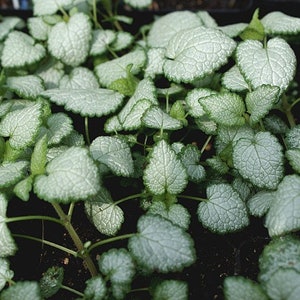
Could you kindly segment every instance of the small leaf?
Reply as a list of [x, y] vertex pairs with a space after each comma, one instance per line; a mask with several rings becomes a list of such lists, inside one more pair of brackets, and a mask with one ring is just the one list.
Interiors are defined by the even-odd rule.
[[239, 69], [235, 64], [234, 66], [224, 73], [222, 77], [222, 83], [224, 86], [226, 88], [232, 91], [237, 92], [241, 92], [247, 90], [249, 90], [249, 86], [247, 82], [245, 80]]
[[82, 116], [86, 116], [93, 117], [95, 116], [100, 117], [104, 115], [107, 115], [115, 111], [123, 101], [123, 95], [108, 89], [89, 89], [51, 89], [41, 93], [41, 97], [42, 96], [59, 105], [64, 105], [65, 109], [69, 111], [73, 111], [74, 113], [78, 113]]
[[200, 103], [208, 114], [212, 120], [219, 124], [227, 126], [241, 126], [245, 123], [245, 119], [243, 116], [245, 112], [245, 107], [243, 99], [239, 95], [232, 93], [227, 93], [220, 94], [214, 94], [200, 99]]
[[285, 141], [286, 145], [288, 149], [293, 149], [297, 148], [300, 149], [300, 125], [297, 125], [293, 127], [286, 132]]
[[275, 236], [284, 234], [288, 232], [295, 231], [300, 229], [300, 176], [296, 175], [287, 175], [278, 186], [278, 190], [274, 193], [275, 197], [267, 214], [266, 219], [266, 226], [268, 229], [270, 236]]
[[42, 107], [41, 103], [34, 103], [22, 109], [15, 110], [9, 113], [4, 117], [0, 123], [0, 134], [5, 137], [10, 137], [9, 140], [11, 147], [18, 149], [22, 149], [34, 143], [34, 139], [38, 132], [39, 127], [41, 123], [42, 111]]
[[120, 32], [116, 32], [116, 37], [115, 41], [111, 44], [111, 48], [115, 51], [120, 51], [127, 48], [131, 45], [134, 40], [134, 38], [132, 34], [128, 32], [122, 31], [118, 31]]
[[266, 85], [262, 85], [253, 91], [248, 93], [246, 96], [245, 102], [247, 107], [247, 111], [251, 114], [250, 119], [250, 123], [254, 124], [260, 121], [264, 116], [268, 114], [271, 109], [272, 109], [274, 104], [278, 101], [280, 90], [278, 87]]
[[233, 232], [245, 227], [249, 224], [249, 221], [246, 206], [243, 200], [239, 196], [237, 192], [228, 184], [213, 184], [207, 188], [207, 201], [204, 201], [199, 204], [197, 212], [199, 220], [204, 226], [215, 232], [220, 233], [224, 233]]
[[246, 81], [255, 89], [261, 85], [266, 84], [280, 87], [282, 91], [287, 88], [294, 76], [296, 67], [296, 58], [292, 49], [286, 41], [278, 37], [269, 40], [265, 48], [262, 43], [256, 40], [246, 40], [238, 45], [236, 52], [237, 63]]
[[285, 121], [280, 117], [278, 115], [270, 114], [271, 115], [267, 115], [263, 120], [263, 125], [264, 125], [266, 130], [276, 135], [277, 134], [285, 134], [289, 129], [289, 128]]
[[4, 162], [4, 163], [0, 165], [0, 188], [3, 188], [8, 187], [13, 185], [19, 181], [24, 177], [27, 170], [28, 165], [28, 161], [18, 161], [16, 162]]
[[[8, 201], [5, 196], [4, 194], [0, 193], [0, 257], [3, 258], [9, 256], [13, 256], [17, 250], [17, 246], [14, 240], [11, 235], [10, 231], [7, 226], [5, 222], [8, 203]], [[0, 279], [1, 281], [1, 277], [0, 275]]]
[[146, 127], [164, 130], [177, 130], [181, 128], [182, 128], [182, 123], [178, 120], [172, 117], [157, 106], [152, 106], [144, 112], [142, 119], [142, 122]]
[[38, 283], [34, 281], [20, 281], [10, 286], [1, 293], [1, 300], [9, 300], [13, 299], [18, 300], [41, 300], [43, 299], [41, 295], [40, 289]]
[[1, 20], [0, 27], [0, 41], [2, 41], [6, 38], [10, 31], [12, 31], [14, 28], [23, 27], [24, 23], [24, 20], [16, 16], [7, 16], [3, 17], [3, 15]]
[[150, 270], [154, 271], [158, 271], [163, 273], [175, 271], [179, 271], [195, 262], [195, 252], [193, 242], [189, 234], [187, 233], [181, 228], [173, 224], [169, 221], [157, 215], [149, 215], [141, 216], [138, 222], [138, 233], [129, 239], [128, 248], [138, 263]]
[[58, 144], [73, 131], [72, 119], [70, 117], [63, 113], [57, 113], [50, 115], [48, 119], [47, 120], [47, 125], [46, 132], [48, 140], [48, 145], [54, 145]]
[[21, 97], [28, 99], [35, 99], [43, 90], [44, 92], [44, 87], [43, 82], [41, 78], [35, 75], [29, 75], [25, 76], [9, 77], [7, 79], [7, 84], [10, 90], [11, 90], [17, 94]]
[[237, 141], [233, 148], [233, 162], [235, 167], [239, 172], [243, 178], [248, 179], [255, 185], [262, 188], [272, 189], [276, 189], [276, 188], [283, 176], [283, 158], [282, 147], [275, 136], [271, 135], [269, 132], [258, 132], [254, 138], [243, 138]]
[[190, 223], [190, 219], [191, 217], [187, 209], [183, 206], [179, 204], [172, 204], [171, 206], [167, 207], [165, 203], [161, 201], [155, 201], [150, 207], [148, 211], [149, 213], [154, 215], [157, 214], [170, 221], [174, 224], [186, 230], [188, 229]]
[[185, 100], [187, 104], [189, 114], [193, 117], [198, 118], [206, 114], [199, 100], [202, 98], [216, 94], [216, 92], [212, 90], [203, 88], [197, 88], [199, 89], [194, 89], [188, 93]]
[[41, 41], [46, 41], [48, 38], [48, 36], [52, 27], [50, 24], [46, 23], [42, 17], [30, 17], [27, 22], [28, 28], [31, 36], [35, 39]]
[[97, 275], [97, 276], [92, 277], [86, 281], [86, 287], [84, 291], [84, 295], [87, 299], [96, 300], [101, 300], [105, 298], [107, 290], [106, 286], [106, 282], [104, 280], [101, 276]]
[[181, 153], [181, 160], [185, 167], [187, 172], [187, 174], [190, 180], [194, 182], [199, 182], [205, 179], [205, 170], [203, 166], [199, 164], [199, 160], [200, 156], [201, 155], [196, 146], [191, 145], [187, 145]]
[[265, 215], [271, 206], [275, 196], [274, 192], [266, 191], [262, 190], [264, 191], [260, 191], [251, 197], [247, 202], [247, 206], [251, 215], [258, 217], [261, 217]]
[[64, 269], [61, 267], [51, 267], [44, 273], [39, 283], [40, 285], [41, 293], [44, 298], [49, 298], [56, 294], [60, 288], [61, 288], [64, 277]]
[[296, 172], [299, 174], [300, 174], [300, 147], [299, 149], [295, 149], [287, 150], [286, 152], [286, 156], [289, 162], [289, 163], [295, 171]]
[[50, 15], [55, 14], [58, 10], [67, 6], [71, 4], [72, 2], [72, 0], [33, 0], [33, 11], [34, 15], [40, 16], [45, 15]]
[[106, 30], [98, 29], [93, 31], [92, 43], [91, 44], [90, 55], [94, 56], [103, 54], [107, 51], [108, 47], [116, 38], [116, 33], [112, 30]]
[[170, 39], [177, 33], [185, 29], [199, 27], [202, 23], [200, 18], [194, 13], [190, 11], [175, 11], [160, 17], [154, 22], [149, 32], [147, 41], [149, 46], [152, 48], [158, 47], [159, 48], [167, 46]]
[[167, 193], [176, 195], [183, 191], [187, 184], [187, 175], [184, 167], [180, 160], [176, 156], [175, 152], [171, 148], [164, 140], [162, 140], [156, 144], [151, 153], [149, 163], [144, 172], [144, 182], [146, 186], [153, 194], [157, 195], [161, 195]]
[[72, 147], [52, 159], [46, 167], [46, 174], [37, 176], [34, 183], [34, 191], [39, 197], [50, 202], [55, 201], [66, 203], [73, 201], [83, 200], [96, 194], [100, 188], [98, 170], [94, 162], [89, 155], [88, 150], [80, 147]]
[[240, 37], [244, 40], [263, 40], [265, 36], [264, 27], [262, 23], [259, 19], [259, 9], [256, 9], [252, 17], [252, 19], [248, 26], [246, 27], [240, 35]]
[[295, 17], [287, 15], [285, 13], [278, 11], [274, 11], [267, 14], [263, 17], [261, 21], [264, 26], [266, 33], [270, 35], [292, 35], [299, 34], [300, 30], [300, 18]]
[[118, 79], [122, 78], [126, 78], [127, 72], [126, 67], [132, 64], [131, 73], [134, 75], [140, 72], [144, 66], [146, 62], [146, 56], [144, 50], [138, 49], [124, 55], [120, 57], [100, 64], [96, 66], [95, 71], [99, 79], [100, 84], [105, 87], [107, 87], [111, 84]]
[[125, 3], [135, 8], [138, 8], [139, 9], [148, 7], [150, 4], [151, 6], [152, 0], [124, 0], [124, 4]]
[[27, 65], [30, 65], [39, 61], [45, 56], [46, 52], [45, 48], [41, 44], [35, 43], [34, 39], [25, 33], [18, 31], [12, 31], [8, 36], [4, 43], [4, 46], [2, 52], [1, 59], [2, 67], [7, 68], [14, 68], [23, 67]]
[[163, 299], [170, 300], [187, 300], [188, 298], [188, 286], [186, 282], [175, 280], [165, 280], [161, 282], [155, 287], [153, 294], [153, 300], [159, 300]]
[[94, 198], [90, 200], [85, 202], [85, 210], [87, 215], [98, 231], [106, 235], [113, 236], [120, 230], [121, 226], [124, 221], [124, 214], [122, 210], [119, 206], [115, 205], [112, 199], [110, 194], [107, 190], [102, 187], [98, 193]]
[[47, 153], [47, 137], [46, 135], [36, 142], [31, 158], [31, 164], [30, 166], [31, 172], [33, 176], [43, 174], [45, 173], [45, 169], [47, 158], [46, 159]]
[[90, 41], [92, 37], [92, 33], [91, 24], [89, 18], [86, 14], [82, 13], [78, 13], [72, 16], [71, 16], [67, 23], [63, 22], [60, 22], [53, 26], [49, 34], [48, 43], [48, 49], [53, 56], [64, 63], [71, 66], [75, 67], [79, 65], [84, 62], [89, 53], [89, 49]]
[[235, 49], [236, 45], [235, 41], [230, 38], [218, 30], [210, 28], [198, 27], [192, 29], [182, 30], [172, 37], [166, 49], [166, 60], [163, 67], [166, 77], [176, 82], [191, 82], [197, 78], [200, 78], [211, 73], [226, 63], [229, 57]]
[[132, 279], [135, 274], [135, 265], [133, 260], [131, 256], [127, 250], [123, 248], [118, 249], [112, 249], [102, 254], [100, 259], [98, 262], [99, 268], [103, 275], [110, 280], [112, 284], [118, 284], [131, 283]]
[[12, 279], [14, 275], [14, 273], [11, 269], [10, 271], [9, 261], [7, 259], [1, 258], [0, 259], [0, 291], [5, 287], [6, 283]]
[[100, 136], [95, 139], [90, 146], [90, 151], [93, 158], [98, 161], [108, 166], [112, 171], [114, 173], [118, 175], [127, 177], [132, 175], [134, 171], [133, 166], [133, 161], [130, 149], [127, 143], [123, 140], [117, 137]]
[[225, 299], [230, 300], [238, 300], [242, 299], [255, 300], [267, 300], [269, 299], [262, 288], [259, 284], [249, 279], [245, 278], [241, 276], [230, 276], [225, 278], [224, 283], [224, 291]]
[[32, 176], [29, 176], [24, 179], [18, 182], [14, 187], [13, 191], [16, 195], [18, 197], [24, 201], [28, 201], [30, 197], [30, 193], [32, 189], [32, 186], [33, 180]]

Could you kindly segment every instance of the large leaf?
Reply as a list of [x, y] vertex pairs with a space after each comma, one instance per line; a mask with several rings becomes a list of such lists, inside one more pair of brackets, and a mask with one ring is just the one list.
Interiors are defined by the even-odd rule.
[[147, 40], [149, 46], [153, 48], [156, 47], [160, 48], [161, 47], [166, 47], [170, 39], [177, 33], [185, 29], [199, 27], [202, 23], [200, 18], [194, 13], [190, 11], [176, 11], [162, 16], [155, 21], [149, 32]]
[[49, 34], [48, 43], [48, 48], [51, 54], [56, 58], [66, 64], [75, 67], [79, 65], [84, 62], [89, 53], [89, 47], [90, 41], [92, 37], [92, 33], [91, 24], [88, 16], [83, 13], [78, 13], [72, 16], [71, 16], [67, 23], [63, 22], [58, 23], [54, 25]]
[[34, 39], [25, 33], [18, 31], [12, 31], [8, 36], [4, 43], [4, 46], [2, 51], [1, 60], [2, 66], [5, 68], [14, 68], [23, 67], [27, 65], [30, 65], [39, 61], [45, 56], [46, 52], [45, 48], [41, 44], [35, 43]]
[[0, 258], [14, 255], [17, 250], [17, 247], [15, 241], [14, 241], [8, 228], [5, 221], [6, 220], [6, 216], [8, 201], [5, 196], [4, 194], [0, 193]]
[[246, 40], [238, 45], [236, 52], [237, 63], [247, 82], [255, 89], [263, 84], [267, 84], [280, 87], [283, 91], [287, 88], [294, 76], [296, 67], [296, 58], [292, 49], [286, 41], [277, 37], [269, 40], [265, 48], [261, 42], [254, 40]]
[[279, 185], [277, 190], [274, 194], [275, 197], [271, 204], [270, 210], [268, 212], [266, 218], [266, 226], [268, 229], [270, 236], [274, 236], [281, 235], [288, 232], [295, 231], [300, 229], [300, 176], [296, 175], [287, 175], [282, 181]]
[[46, 174], [37, 176], [34, 183], [34, 189], [36, 194], [41, 198], [50, 202], [55, 201], [66, 203], [73, 201], [83, 200], [96, 194], [100, 188], [99, 181], [98, 169], [96, 165], [89, 155], [88, 150], [80, 147], [71, 147], [51, 160], [46, 167]]
[[174, 194], [178, 194], [183, 191], [187, 184], [187, 176], [186, 171], [181, 161], [177, 158], [175, 153], [170, 146], [163, 140], [162, 140], [156, 144], [152, 151], [150, 158], [149, 163], [144, 172], [144, 182], [146, 186], [152, 193], [156, 195], [160, 195], [165, 193]]
[[12, 147], [18, 149], [24, 148], [29, 145], [34, 143], [34, 139], [38, 132], [39, 127], [41, 123], [42, 109], [41, 103], [34, 103], [24, 108], [13, 111], [7, 114], [2, 120], [0, 124], [0, 135], [5, 137], [9, 137], [9, 142]]
[[133, 168], [133, 161], [130, 149], [127, 143], [123, 140], [117, 137], [100, 136], [95, 139], [90, 146], [90, 151], [93, 158], [109, 167], [112, 171], [114, 173], [118, 175], [127, 177], [133, 174], [134, 169]]
[[242, 138], [237, 141], [233, 148], [233, 162], [235, 167], [244, 178], [250, 180], [255, 185], [262, 188], [272, 189], [276, 189], [276, 188], [283, 176], [283, 158], [282, 147], [276, 137], [267, 132], [259, 132], [252, 138]]
[[244, 201], [240, 197], [236, 191], [228, 184], [213, 184], [207, 188], [207, 200], [203, 201], [199, 204], [197, 212], [199, 220], [206, 227], [213, 231], [220, 233], [224, 233], [233, 232], [245, 227], [249, 224], [247, 209]]
[[95, 116], [100, 117], [114, 112], [123, 101], [123, 95], [108, 89], [94, 89], [91, 88], [87, 89], [52, 89], [42, 92], [41, 96], [48, 98], [53, 102], [59, 105], [64, 105], [66, 110], [76, 112], [81, 114], [79, 115], [93, 117]]
[[197, 27], [192, 29], [182, 30], [172, 37], [167, 46], [165, 56], [167, 57], [163, 67], [165, 75], [170, 79], [177, 82], [191, 82], [197, 78], [203, 77], [211, 73], [226, 63], [229, 57], [233, 52], [236, 46], [236, 42], [218, 30], [210, 28], [201, 27]]
[[141, 216], [138, 222], [138, 233], [134, 236], [130, 238], [128, 246], [130, 251], [139, 264], [150, 270], [164, 273], [172, 271], [179, 271], [195, 262], [195, 252], [193, 242], [189, 234], [184, 231], [183, 229], [173, 224], [169, 221], [157, 215], [153, 215], [152, 214]]

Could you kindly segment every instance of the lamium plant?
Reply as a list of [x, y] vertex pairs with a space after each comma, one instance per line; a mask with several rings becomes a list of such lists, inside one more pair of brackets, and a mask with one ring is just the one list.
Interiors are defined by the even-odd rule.
[[[189, 289], [189, 282], [181, 274], [201, 260], [197, 243], [197, 228], [204, 228], [226, 239], [226, 234], [246, 230], [253, 218], [262, 219], [270, 240], [259, 257], [259, 273], [256, 281], [242, 276], [226, 276], [222, 290], [226, 299], [298, 299], [300, 288], [300, 127], [296, 111], [299, 106], [296, 45], [299, 41], [300, 19], [277, 11], [260, 16], [258, 8], [249, 22], [221, 25], [205, 11], [175, 11], [159, 17], [137, 30], [131, 30], [131, 17], [118, 14], [118, 1], [102, 0], [33, 0], [33, 15], [26, 20], [16, 16], [2, 17], [0, 25], [0, 249], [0, 299], [60, 299], [62, 290], [69, 290], [68, 299], [166, 299], [170, 300], [195, 299]], [[42, 271], [41, 278], [18, 280], [10, 262], [21, 252], [23, 240], [29, 240], [34, 248], [39, 243], [64, 252], [82, 263], [82, 269], [87, 269], [90, 274], [82, 289], [68, 286], [63, 266], [52, 265]], [[58, 224], [75, 245], [68, 247], [47, 238], [47, 230], [38, 236], [25, 232], [29, 221]], [[97, 238], [79, 235], [81, 231], [74, 225], [75, 217], [89, 220], [89, 224], [98, 234]], [[21, 213], [24, 202], [30, 207], [43, 203], [43, 213]], [[150, 5], [151, 1], [125, 0], [125, 4], [140, 10]], [[127, 229], [128, 207], [134, 210], [133, 226]], [[21, 222], [23, 231], [19, 233], [12, 224]], [[190, 202], [196, 203], [196, 209], [191, 209]]]

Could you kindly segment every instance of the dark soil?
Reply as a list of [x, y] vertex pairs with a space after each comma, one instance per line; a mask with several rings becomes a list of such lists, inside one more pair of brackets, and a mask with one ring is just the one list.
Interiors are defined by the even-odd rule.
[[[241, 275], [256, 280], [258, 273], [258, 258], [264, 246], [270, 241], [261, 220], [252, 219], [249, 227], [238, 233], [219, 235], [211, 232], [202, 227], [196, 216], [197, 203], [182, 203], [191, 211], [192, 221], [189, 231], [194, 240], [197, 253], [197, 261], [193, 266], [186, 268], [183, 272], [165, 275], [157, 274], [157, 278], [172, 278], [189, 282], [189, 300], [201, 300], [223, 299], [222, 285], [225, 277], [233, 275]], [[55, 266], [63, 267], [65, 271], [65, 279], [63, 284], [82, 292], [85, 287], [85, 282], [90, 276], [88, 272], [83, 266], [81, 258], [75, 258], [61, 251], [35, 241], [14, 237], [20, 249], [16, 255], [10, 259], [12, 268], [15, 272], [14, 280], [39, 280], [44, 272], [50, 267]], [[63, 228], [56, 224], [38, 221], [30, 221], [25, 223], [10, 223], [9, 226], [12, 232], [25, 235], [30, 235], [60, 244], [68, 248], [76, 250], [72, 242]], [[83, 241], [96, 241], [104, 238], [91, 224], [83, 213], [82, 203], [77, 203], [74, 211], [73, 224]], [[55, 213], [50, 204], [39, 200], [35, 200], [25, 203], [19, 200], [15, 202], [16, 207], [10, 206], [8, 214], [16, 215], [15, 210], [18, 209], [19, 215], [34, 214], [50, 214], [55, 217]], [[137, 202], [124, 203], [123, 207], [126, 220], [119, 234], [135, 232], [137, 219], [141, 211]], [[92, 257], [96, 263], [98, 255], [112, 247], [127, 247], [127, 241], [110, 244], [97, 249], [92, 253]], [[62, 290], [50, 299], [55, 300], [63, 299], [76, 300], [77, 296], [67, 291]], [[141, 278], [133, 283], [133, 288], [147, 287], [150, 283], [148, 278]], [[150, 300], [148, 293], [128, 294], [128, 300], [139, 299]]]
[[190, 0], [186, 1], [178, 0], [157, 0], [153, 2], [152, 9], [155, 10], [166, 10], [173, 9], [171, 10], [194, 9], [196, 10], [199, 9], [244, 9], [252, 5], [252, 0]]

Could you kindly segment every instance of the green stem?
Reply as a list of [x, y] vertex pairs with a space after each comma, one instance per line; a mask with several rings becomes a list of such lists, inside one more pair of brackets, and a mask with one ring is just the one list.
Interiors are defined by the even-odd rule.
[[42, 243], [65, 252], [76, 257], [78, 256], [78, 254], [77, 252], [70, 249], [62, 246], [58, 244], [54, 243], [50, 241], [38, 238], [26, 235], [18, 234], [12, 234], [13, 237], [19, 237], [35, 241]]
[[72, 293], [77, 295], [83, 298], [84, 296], [84, 294], [70, 287], [63, 285], [61, 285], [61, 288], [68, 291], [72, 292]]
[[203, 201], [207, 201], [207, 199], [205, 198], [198, 197], [186, 195], [180, 195], [177, 197], [185, 199], [193, 200], [201, 202]]
[[89, 128], [88, 121], [89, 121], [88, 117], [85, 117], [84, 120], [85, 130], [85, 134], [88, 147], [90, 144]]
[[114, 202], [112, 203], [101, 211], [103, 211], [114, 205], [118, 205], [119, 204], [127, 201], [130, 200], [144, 196], [146, 196], [146, 194], [144, 193], [138, 193], [140, 194], [136, 194], [125, 197]]
[[87, 252], [85, 247], [83, 243], [72, 225], [70, 221], [70, 219], [64, 212], [61, 207], [58, 203], [52, 203], [52, 205], [63, 223], [63, 224], [65, 228], [68, 232], [78, 250], [79, 253], [81, 254], [85, 264], [89, 271], [92, 276], [96, 276], [98, 272], [91, 258]]
[[205, 150], [210, 141], [211, 141], [212, 137], [213, 136], [209, 136], [201, 149], [200, 153], [201, 153], [202, 155]]
[[293, 115], [291, 111], [292, 109], [292, 105], [289, 104], [287, 99], [286, 95], [283, 95], [282, 100], [282, 106], [284, 113], [285, 113], [290, 126], [292, 128], [296, 126], [296, 123]]
[[90, 252], [95, 248], [99, 246], [100, 246], [117, 241], [127, 239], [136, 235], [136, 233], [129, 233], [131, 234], [126, 234], [119, 236], [106, 239], [105, 240], [99, 241], [91, 245], [87, 250], [89, 252]]
[[62, 221], [56, 218], [51, 217], [47, 216], [37, 215], [28, 215], [28, 216], [10, 217], [6, 219], [5, 220], [6, 223], [16, 222], [20, 221], [37, 220], [42, 220], [51, 221], [57, 223], [61, 225], [63, 225]]

